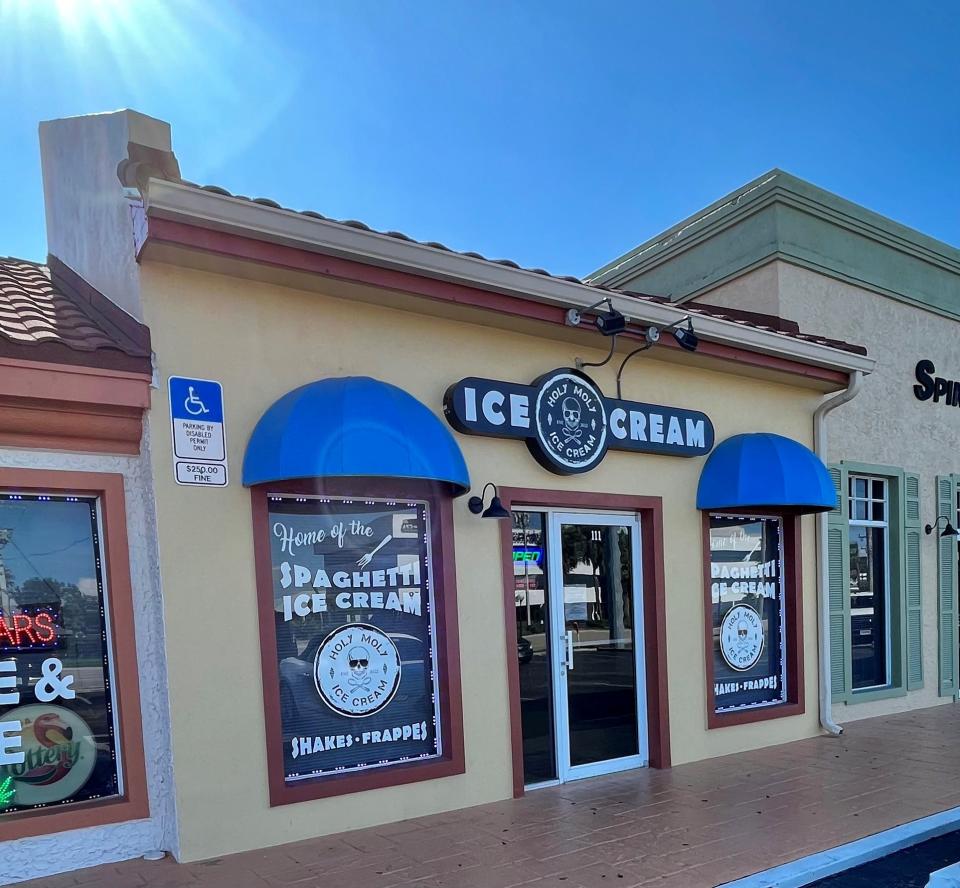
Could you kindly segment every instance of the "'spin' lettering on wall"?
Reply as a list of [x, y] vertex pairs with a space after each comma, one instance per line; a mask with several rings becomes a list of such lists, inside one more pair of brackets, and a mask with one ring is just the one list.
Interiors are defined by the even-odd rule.
[[171, 417], [175, 480], [180, 485], [224, 487], [228, 482], [222, 385], [216, 381], [170, 376], [168, 384]]

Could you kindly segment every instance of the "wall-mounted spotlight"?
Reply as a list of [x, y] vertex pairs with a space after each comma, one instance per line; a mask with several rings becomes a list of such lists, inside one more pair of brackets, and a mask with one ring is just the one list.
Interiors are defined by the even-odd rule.
[[[469, 511], [474, 514], [481, 515], [482, 518], [503, 519], [512, 519], [512, 513], [503, 506], [499, 497], [497, 487], [493, 482], [488, 482], [484, 487], [481, 495], [470, 497], [467, 504]], [[484, 499], [486, 495], [487, 488], [493, 487], [493, 495], [489, 506], [484, 511]]]
[[603, 305], [607, 305], [607, 311], [597, 313], [594, 320], [594, 324], [601, 333], [606, 336], [614, 336], [624, 331], [626, 327], [626, 317], [614, 308], [611, 301], [608, 297], [582, 310], [571, 308], [566, 312], [566, 324], [570, 326], [579, 326], [582, 321], [582, 314], [593, 311]]
[[692, 322], [689, 316], [686, 318], [687, 328], [680, 326], [672, 327], [671, 332], [674, 338], [681, 347], [686, 350], [692, 352], [696, 351], [699, 344], [699, 340], [692, 326]]
[[960, 532], [954, 527], [946, 516], [939, 516], [933, 525], [929, 524], [925, 525], [924, 531], [926, 535], [930, 535], [938, 528], [941, 521], [946, 521], [944, 529], [939, 535], [941, 538], [946, 537], [960, 537]]
[[[575, 360], [576, 368], [581, 369], [588, 367], [602, 367], [612, 359], [616, 346], [616, 336], [625, 331], [627, 322], [625, 316], [614, 308], [609, 297], [581, 310], [573, 307], [567, 310], [565, 321], [568, 326], [580, 326], [584, 313], [593, 311], [601, 306], [606, 305], [609, 310], [595, 314], [594, 324], [602, 334], [611, 338], [608, 354], [601, 362], [584, 362], [579, 356]], [[617, 396], [620, 398], [621, 376], [627, 362], [635, 355], [650, 348], [660, 340], [662, 334], [669, 331], [680, 347], [689, 352], [697, 351], [699, 339], [693, 328], [691, 317], [688, 315], [673, 323], [662, 328], [652, 324], [647, 327], [644, 334], [645, 343], [627, 355], [621, 364], [617, 374]]]

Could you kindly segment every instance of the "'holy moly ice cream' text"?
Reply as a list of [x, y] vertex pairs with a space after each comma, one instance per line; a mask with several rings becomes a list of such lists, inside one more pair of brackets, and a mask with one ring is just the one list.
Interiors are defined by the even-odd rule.
[[[315, 590], [337, 589], [352, 590], [337, 593], [334, 598], [335, 607], [342, 610], [353, 609], [383, 609], [421, 616], [421, 574], [419, 561], [415, 559], [405, 564], [381, 570], [337, 571], [330, 575], [323, 568], [315, 570], [285, 561], [280, 564], [280, 583], [283, 590], [292, 587], [296, 589], [309, 588]], [[328, 611], [328, 594], [325, 590], [282, 595], [284, 620], [289, 621], [295, 616], [307, 616], [312, 613], [320, 613]]]

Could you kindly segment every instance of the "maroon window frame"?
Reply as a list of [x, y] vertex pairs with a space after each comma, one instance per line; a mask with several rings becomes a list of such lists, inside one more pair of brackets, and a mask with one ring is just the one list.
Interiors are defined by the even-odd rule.
[[[307, 479], [258, 485], [251, 488], [252, 515], [264, 702], [268, 782], [271, 807], [462, 774], [465, 770], [453, 528], [452, 496], [443, 485], [423, 481], [360, 478], [354, 479]], [[268, 494], [368, 498], [395, 498], [427, 501], [430, 510], [432, 566], [436, 628], [437, 674], [443, 753], [439, 758], [403, 763], [361, 772], [325, 775], [291, 785], [284, 780], [282, 738], [268, 510]]]
[[[797, 515], [776, 510], [758, 509], [743, 510], [729, 509], [716, 509], [702, 513], [702, 533], [704, 632], [707, 718], [708, 729], [758, 722], [802, 714], [805, 710], [804, 685], [801, 518]], [[711, 581], [710, 514], [720, 514], [733, 517], [771, 517], [780, 519], [783, 538], [783, 579], [784, 583], [785, 631], [786, 701], [745, 710], [719, 713], [715, 710]]]

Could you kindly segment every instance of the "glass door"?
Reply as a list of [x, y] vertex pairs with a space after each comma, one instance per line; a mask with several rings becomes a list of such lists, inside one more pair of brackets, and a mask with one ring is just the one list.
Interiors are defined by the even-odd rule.
[[571, 513], [551, 514], [552, 581], [550, 589], [556, 650], [555, 690], [560, 780], [567, 780], [645, 765], [647, 757], [640, 606], [639, 527], [636, 517]]
[[513, 511], [513, 553], [525, 784], [529, 786], [548, 784], [647, 765], [648, 758], [640, 576], [640, 527], [636, 515], [555, 512], [523, 509]]

